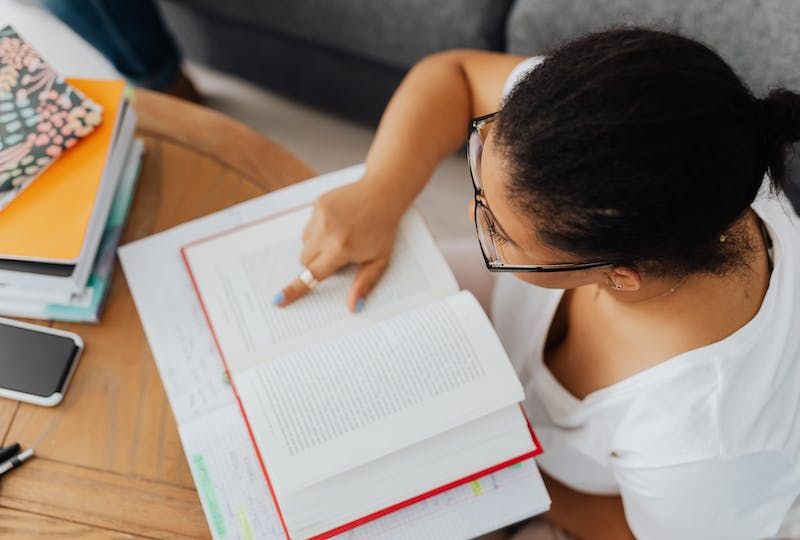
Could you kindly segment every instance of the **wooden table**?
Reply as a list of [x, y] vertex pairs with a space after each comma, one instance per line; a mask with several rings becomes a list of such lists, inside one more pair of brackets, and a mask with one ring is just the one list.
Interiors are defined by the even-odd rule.
[[[0, 537], [4, 539], [42, 536], [80, 538], [206, 538], [210, 535], [177, 432], [176, 425], [126, 283], [117, 264], [106, 310], [99, 325], [53, 324], [81, 334], [87, 347], [63, 402], [55, 408], [46, 408], [0, 399], [0, 439], [5, 445], [18, 440], [23, 447], [35, 447], [37, 457], [4, 477], [0, 486]], [[277, 145], [243, 125], [213, 111], [157, 93], [138, 90], [135, 107], [139, 116], [139, 136], [145, 139], [147, 150], [141, 178], [123, 240], [123, 244], [315, 175], [314, 171]]]

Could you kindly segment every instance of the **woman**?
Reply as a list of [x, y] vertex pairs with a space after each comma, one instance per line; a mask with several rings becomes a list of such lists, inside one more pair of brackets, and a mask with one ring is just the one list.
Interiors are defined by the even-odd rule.
[[[475, 220], [487, 268], [506, 271], [493, 284], [490, 315], [526, 390], [526, 409], [546, 449], [539, 462], [554, 504], [544, 519], [577, 538], [758, 538], [797, 533], [790, 508], [800, 490], [800, 281], [800, 226], [781, 196], [758, 193], [766, 172], [773, 192], [779, 192], [785, 181], [784, 156], [789, 143], [800, 138], [800, 95], [777, 89], [764, 99], [755, 99], [723, 60], [703, 45], [676, 35], [628, 28], [588, 36], [563, 46], [542, 62], [488, 52], [454, 51], [426, 58], [410, 72], [388, 106], [369, 153], [363, 179], [322, 196], [304, 233], [303, 263], [315, 279], [323, 279], [350, 262], [361, 265], [347, 302], [357, 312], [388, 263], [398, 221], [427, 181], [438, 162], [461, 146], [470, 118], [496, 113], [473, 122], [468, 151], [476, 194]], [[300, 278], [279, 294], [278, 303], [288, 305], [309, 290]], [[516, 533], [519, 538], [536, 538], [542, 522], [532, 522]], [[514, 68], [519, 81], [503, 99], [503, 87]], [[454, 263], [477, 268], [471, 257]]]

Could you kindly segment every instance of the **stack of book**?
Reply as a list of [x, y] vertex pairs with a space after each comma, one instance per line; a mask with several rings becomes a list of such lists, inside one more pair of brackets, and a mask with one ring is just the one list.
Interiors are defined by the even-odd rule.
[[97, 322], [110, 284], [115, 251], [137, 182], [143, 150], [142, 142], [134, 138], [136, 116], [130, 104], [124, 81], [64, 79], [57, 75], [11, 27], [0, 29], [0, 143], [0, 315], [83, 322]]

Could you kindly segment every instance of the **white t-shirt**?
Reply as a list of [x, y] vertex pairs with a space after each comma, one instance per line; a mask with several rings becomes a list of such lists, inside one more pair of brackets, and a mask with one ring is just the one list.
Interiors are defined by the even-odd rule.
[[[506, 274], [499, 276], [492, 301], [492, 320], [526, 390], [525, 408], [545, 451], [537, 460], [542, 470], [580, 492], [621, 495], [628, 523], [636, 537], [648, 539], [750, 539], [771, 537], [800, 538], [800, 502], [792, 508], [800, 493], [800, 222], [785, 198], [760, 195], [753, 207], [766, 224], [774, 246], [774, 267], [764, 301], [755, 317], [732, 335], [718, 342], [674, 357], [578, 400], [560, 384], [543, 362], [543, 345], [563, 291], [535, 287]], [[539, 60], [529, 58], [509, 78], [507, 90]]]

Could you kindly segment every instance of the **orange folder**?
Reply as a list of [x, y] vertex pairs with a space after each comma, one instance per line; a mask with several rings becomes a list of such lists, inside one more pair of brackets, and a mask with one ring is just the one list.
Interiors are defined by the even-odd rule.
[[0, 212], [0, 257], [54, 262], [75, 263], [79, 258], [92, 214], [111, 146], [125, 87], [125, 81], [67, 79], [69, 83], [103, 107], [103, 120], [96, 130], [60, 156], [8, 206]]

